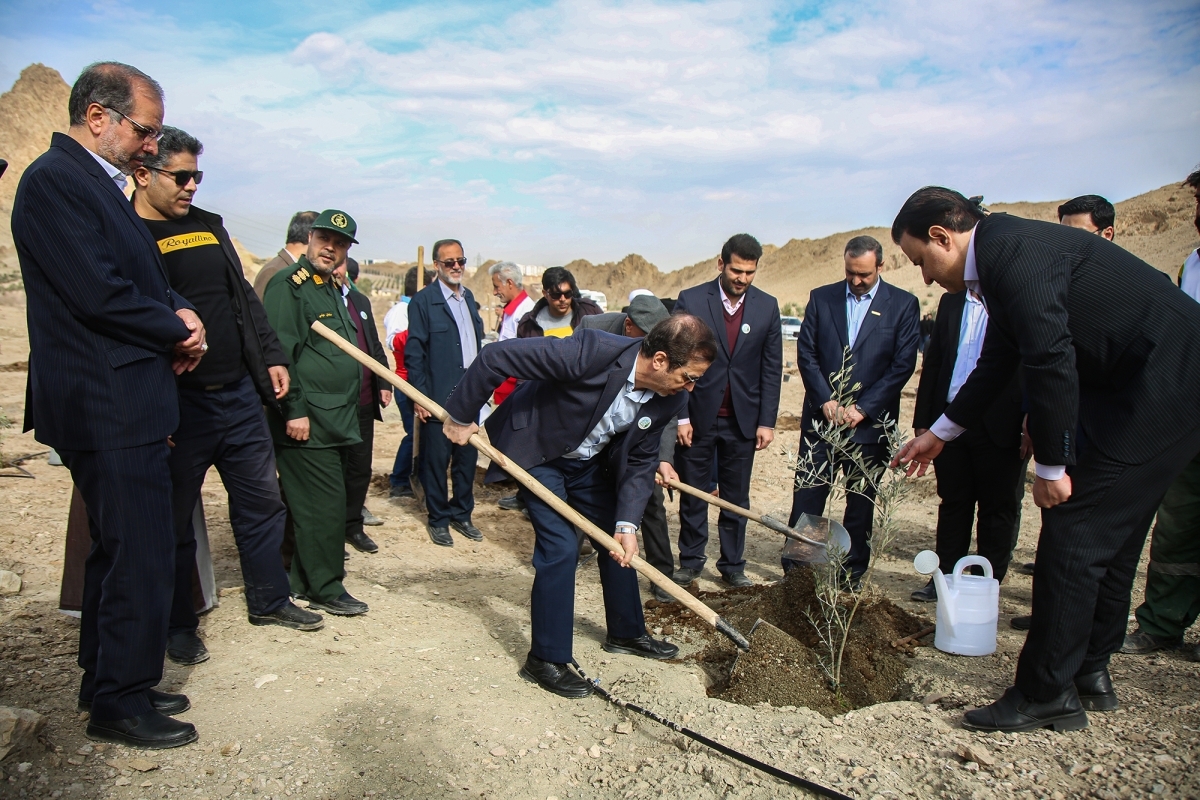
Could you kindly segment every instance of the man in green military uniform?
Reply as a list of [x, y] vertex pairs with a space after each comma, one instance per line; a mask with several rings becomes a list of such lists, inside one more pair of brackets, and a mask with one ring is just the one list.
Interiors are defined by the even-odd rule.
[[281, 271], [268, 281], [263, 300], [269, 319], [290, 361], [291, 390], [281, 402], [282, 413], [268, 412], [282, 486], [293, 520], [296, 541], [290, 576], [292, 591], [310, 601], [310, 608], [349, 617], [367, 612], [367, 605], [351, 596], [343, 586], [346, 493], [344, 471], [351, 445], [361, 442], [357, 412], [362, 370], [358, 363], [309, 327], [317, 319], [357, 347], [355, 328], [331, 276], [334, 270], [345, 261], [350, 245], [356, 242], [356, 223], [348, 214], [331, 208], [322, 212], [312, 224], [306, 255], [300, 257], [293, 269]]

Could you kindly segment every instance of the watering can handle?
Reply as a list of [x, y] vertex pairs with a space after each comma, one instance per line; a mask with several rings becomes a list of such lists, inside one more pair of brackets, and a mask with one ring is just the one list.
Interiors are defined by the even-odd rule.
[[978, 565], [983, 567], [987, 579], [993, 579], [993, 569], [989, 560], [985, 557], [977, 555], [962, 557], [955, 565], [953, 575], [957, 577], [962, 575], [963, 571], [969, 566]]

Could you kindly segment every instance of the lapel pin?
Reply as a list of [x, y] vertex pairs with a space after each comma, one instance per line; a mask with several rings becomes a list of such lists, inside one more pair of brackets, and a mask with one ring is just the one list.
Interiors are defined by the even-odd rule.
[[[870, 313], [873, 315], [877, 316], [881, 316], [880, 312], [872, 310]], [[365, 314], [364, 317], [365, 319]]]
[[741, 327], [741, 332], [744, 334], [748, 334], [751, 329], [749, 324], [743, 323]]
[[366, 312], [364, 311], [360, 311], [360, 316], [363, 320], [367, 320], [368, 316]]
[[651, 418], [644, 416], [639, 419], [637, 424], [640, 430], [647, 430], [651, 425]]

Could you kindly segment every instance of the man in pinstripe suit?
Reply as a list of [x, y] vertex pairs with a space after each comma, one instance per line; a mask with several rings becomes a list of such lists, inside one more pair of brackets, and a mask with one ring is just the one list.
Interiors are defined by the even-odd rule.
[[978, 204], [951, 190], [927, 186], [908, 199], [895, 220], [891, 235], [930, 283], [935, 281], [950, 291], [972, 290], [988, 306], [989, 328], [977, 366], [939, 420], [901, 450], [893, 462], [920, 474], [948, 440], [982, 424], [986, 410], [1020, 368], [1029, 407], [1028, 431], [1033, 441], [1036, 476], [1033, 497], [1044, 512], [1035, 570], [1032, 626], [1018, 663], [1015, 685], [992, 705], [966, 713], [963, 725], [971, 730], [1074, 730], [1088, 725], [1085, 710], [1108, 711], [1119, 705], [1107, 669], [1109, 657], [1122, 645], [1136, 568], [1151, 518], [1171, 482], [1200, 451], [1200, 421], [1195, 412], [1200, 389], [1200, 306], [1127, 251], [1088, 231], [1001, 214], [987, 215]]
[[86, 67], [70, 92], [70, 133], [54, 134], [50, 149], [26, 169], [16, 195], [11, 223], [28, 299], [30, 366], [26, 403], [26, 429], [36, 428], [35, 439], [58, 450], [87, 506], [92, 544], [86, 567], [78, 661], [84, 671], [79, 698], [81, 710], [90, 710], [89, 738], [151, 748], [182, 746], [198, 738], [193, 725], [170, 718], [190, 707], [187, 697], [153, 691], [161, 679], [173, 587], [175, 543], [167, 440], [180, 421], [174, 375], [194, 368], [206, 348], [204, 328], [191, 305], [171, 290], [155, 241], [121, 191], [126, 176], [156, 151], [163, 120], [163, 92], [157, 83], [133, 67], [109, 62]]

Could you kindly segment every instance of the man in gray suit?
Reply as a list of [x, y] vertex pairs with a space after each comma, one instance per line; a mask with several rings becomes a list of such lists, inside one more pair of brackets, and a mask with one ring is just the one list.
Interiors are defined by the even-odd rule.
[[[627, 312], [613, 312], [582, 317], [579, 328], [600, 330], [632, 338], [641, 338], [660, 321], [669, 317], [669, 313], [661, 301], [652, 295], [639, 295], [630, 302]], [[656, 483], [644, 513], [641, 529], [647, 562], [664, 574], [671, 575], [674, 570], [674, 559], [671, 549], [662, 486]], [[677, 418], [666, 425], [660, 442], [658, 476], [663, 482], [679, 478], [673, 466]], [[651, 584], [654, 597], [661, 602], [672, 602], [669, 594]]]
[[281, 270], [294, 266], [299, 258], [306, 254], [311, 227], [319, 213], [314, 211], [301, 211], [295, 213], [288, 224], [285, 246], [274, 257], [265, 263], [258, 273], [253, 284], [254, 291], [261, 300], [271, 278]]

